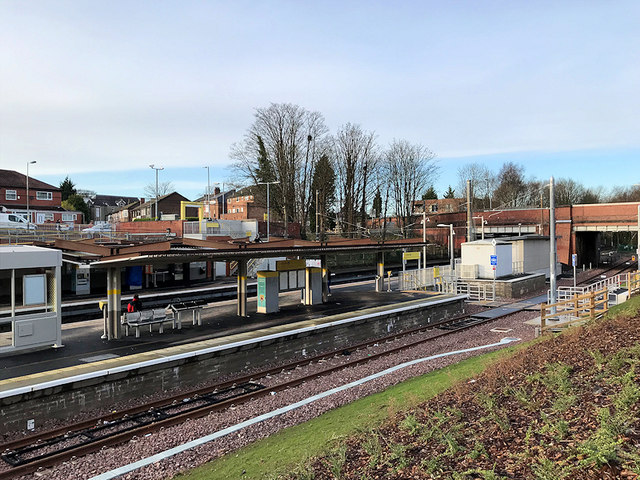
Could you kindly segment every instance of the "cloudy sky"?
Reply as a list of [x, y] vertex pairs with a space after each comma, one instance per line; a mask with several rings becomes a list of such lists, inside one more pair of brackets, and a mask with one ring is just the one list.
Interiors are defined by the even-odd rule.
[[211, 182], [229, 181], [230, 145], [240, 140], [252, 122], [254, 109], [286, 101], [323, 114], [332, 132], [348, 121], [375, 132], [382, 147], [397, 137], [428, 146], [438, 157], [442, 173], [434, 185], [440, 193], [457, 182], [456, 169], [469, 162], [483, 162], [496, 172], [505, 160], [523, 164], [529, 177], [571, 177], [589, 186], [629, 185], [640, 181], [640, 3], [636, 1], [343, 1], [82, 1], [0, 0], [0, 168], [24, 171], [28, 161], [37, 160], [29, 172], [36, 178], [57, 184], [68, 174], [77, 186], [108, 194], [142, 195], [143, 187], [156, 179], [148, 164], [163, 165], [160, 180], [171, 180], [180, 192], [191, 198], [206, 190], [206, 165], [211, 166]]

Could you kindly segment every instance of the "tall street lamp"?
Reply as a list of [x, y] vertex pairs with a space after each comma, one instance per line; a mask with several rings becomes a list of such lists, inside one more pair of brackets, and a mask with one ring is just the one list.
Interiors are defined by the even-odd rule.
[[26, 202], [27, 216], [28, 228], [31, 222], [31, 218], [29, 206], [29, 165], [37, 163], [35, 160], [34, 161], [30, 161], [26, 163]]
[[210, 212], [211, 208], [210, 195], [210, 168], [211, 167], [207, 166], [202, 167], [207, 169], [207, 196], [206, 194], [207, 202], [207, 208], [208, 218], [211, 218], [211, 214]]
[[450, 258], [450, 264], [451, 272], [453, 273], [455, 267], [454, 266], [454, 245], [453, 241], [454, 233], [454, 225], [452, 224], [438, 224], [437, 227], [448, 227], [450, 230], [449, 238]]
[[164, 167], [157, 167], [153, 165], [155, 164], [150, 164], [149, 167], [155, 170], [156, 181], [155, 194], [156, 198], [155, 207], [155, 219], [158, 220], [158, 190], [158, 171], [164, 169]]
[[269, 186], [272, 184], [278, 184], [281, 182], [279, 181], [276, 181], [272, 182], [258, 182], [259, 185], [267, 185], [267, 242], [269, 242], [270, 234], [270, 223], [269, 202]]

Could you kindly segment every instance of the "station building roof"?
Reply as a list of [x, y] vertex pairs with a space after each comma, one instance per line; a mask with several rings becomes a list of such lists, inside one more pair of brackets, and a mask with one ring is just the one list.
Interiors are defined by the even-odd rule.
[[408, 239], [381, 241], [373, 241], [369, 239], [343, 239], [324, 242], [308, 241], [296, 239], [279, 239], [268, 242], [253, 243], [245, 239], [234, 239], [230, 237], [215, 237], [205, 240], [175, 237], [148, 243], [125, 241], [104, 242], [95, 239], [76, 241], [56, 239], [54, 247], [62, 250], [64, 259], [73, 263], [87, 263], [97, 267], [135, 266], [172, 263], [181, 263], [212, 260], [224, 261], [257, 258], [290, 257], [312, 258], [320, 255], [340, 253], [368, 252], [372, 253], [390, 251], [406, 248], [415, 249], [428, 245], [420, 239]]

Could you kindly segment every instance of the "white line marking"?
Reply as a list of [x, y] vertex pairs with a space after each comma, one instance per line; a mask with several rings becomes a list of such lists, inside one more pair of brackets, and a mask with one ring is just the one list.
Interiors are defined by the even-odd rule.
[[289, 405], [244, 421], [211, 434], [191, 441], [140, 460], [93, 477], [88, 480], [111, 480], [130, 472], [157, 462], [238, 431], [247, 427], [283, 414], [339, 392], [355, 387], [410, 366], [439, 358], [508, 344], [521, 339], [507, 336], [499, 342], [435, 355], [406, 362], [344, 385], [317, 394]]

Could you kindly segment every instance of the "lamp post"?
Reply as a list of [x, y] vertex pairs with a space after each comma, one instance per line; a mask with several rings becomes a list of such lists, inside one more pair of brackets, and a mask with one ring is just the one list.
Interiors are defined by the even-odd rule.
[[27, 162], [26, 167], [26, 198], [27, 220], [27, 228], [29, 228], [31, 222], [31, 218], [29, 206], [29, 165], [37, 163], [35, 160]]
[[149, 167], [155, 170], [156, 180], [155, 195], [156, 193], [155, 212], [155, 219], [158, 220], [158, 171], [164, 169], [164, 167], [157, 167], [153, 165], [155, 164], [150, 164]]
[[481, 219], [481, 239], [484, 240], [485, 238], [484, 229], [485, 221], [483, 216], [476, 216], [472, 218], [475, 219]]
[[267, 185], [267, 242], [269, 242], [270, 234], [270, 223], [269, 202], [269, 186], [272, 184], [278, 184], [281, 182], [277, 181], [273, 181], [275, 182], [258, 182], [259, 185]]
[[207, 208], [208, 218], [211, 218], [211, 214], [210, 212], [211, 208], [210, 195], [210, 168], [211, 167], [207, 166], [202, 167], [207, 169], [207, 196], [206, 194], [207, 202]]
[[453, 274], [454, 268], [454, 245], [453, 241], [454, 233], [454, 225], [452, 224], [438, 224], [437, 227], [448, 227], [450, 230], [449, 240], [450, 254], [450, 265], [451, 271]]

